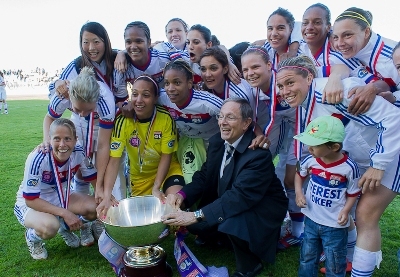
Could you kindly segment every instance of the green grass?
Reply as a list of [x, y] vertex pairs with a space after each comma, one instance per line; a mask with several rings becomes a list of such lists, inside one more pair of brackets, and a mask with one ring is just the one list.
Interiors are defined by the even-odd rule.
[[[0, 209], [3, 213], [0, 222], [0, 276], [98, 276], [115, 276], [107, 262], [99, 253], [96, 245], [91, 247], [74, 249], [67, 247], [59, 236], [47, 241], [46, 245], [49, 255], [48, 260], [34, 261], [30, 256], [24, 238], [24, 229], [17, 221], [13, 213], [13, 209], [15, 201], [15, 196], [23, 176], [24, 164], [28, 153], [42, 141], [42, 121], [47, 109], [48, 101], [38, 100], [22, 101], [8, 101], [10, 115], [0, 115]], [[400, 208], [400, 200], [398, 196], [389, 206], [381, 221], [381, 226], [383, 241], [383, 253], [384, 259], [379, 270], [375, 270], [375, 276], [392, 277], [398, 276], [396, 252], [400, 247], [400, 236], [398, 218], [398, 212]], [[227, 266], [230, 272], [234, 272], [235, 266], [233, 253], [225, 249], [196, 247], [193, 243], [194, 237], [190, 235], [186, 240], [189, 247], [203, 265]], [[299, 254], [299, 248], [292, 248], [278, 254], [276, 263], [265, 268], [260, 276], [292, 277], [297, 276], [297, 270]], [[174, 276], [178, 276], [173, 255], [173, 237], [171, 236], [160, 245], [165, 249], [168, 255], [168, 262], [174, 267]]]

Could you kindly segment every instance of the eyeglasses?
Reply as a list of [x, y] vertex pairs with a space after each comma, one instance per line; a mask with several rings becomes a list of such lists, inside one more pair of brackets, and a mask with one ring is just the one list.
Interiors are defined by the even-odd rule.
[[223, 120], [225, 117], [226, 121], [231, 122], [235, 121], [241, 118], [242, 117], [235, 117], [234, 115], [228, 114], [230, 115], [217, 114], [216, 116], [217, 120]]

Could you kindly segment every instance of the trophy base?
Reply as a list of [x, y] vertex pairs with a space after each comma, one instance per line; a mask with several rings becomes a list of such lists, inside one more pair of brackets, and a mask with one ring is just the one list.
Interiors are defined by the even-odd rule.
[[126, 252], [123, 259], [124, 261], [124, 269], [121, 275], [123, 277], [172, 277], [172, 268], [166, 261], [166, 254], [164, 250], [160, 247], [155, 246], [147, 249], [148, 252], [151, 252], [149, 257], [144, 261], [144, 257], [137, 253], [142, 251], [142, 249], [136, 248], [131, 249]]

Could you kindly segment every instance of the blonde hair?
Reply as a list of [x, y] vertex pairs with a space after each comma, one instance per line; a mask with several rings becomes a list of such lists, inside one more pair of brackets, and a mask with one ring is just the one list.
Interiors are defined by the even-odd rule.
[[63, 126], [69, 129], [75, 139], [77, 137], [76, 132], [76, 128], [73, 122], [70, 120], [66, 118], [58, 118], [51, 123], [49, 130], [49, 136], [51, 137], [55, 131], [56, 128], [62, 126]]
[[305, 78], [306, 77], [310, 74], [315, 78], [317, 77], [317, 71], [313, 62], [308, 56], [304, 55], [299, 55], [301, 56], [292, 57], [280, 62], [277, 70], [278, 72], [285, 69], [289, 69], [297, 71], [297, 72]]
[[92, 103], [97, 102], [100, 96], [100, 87], [97, 82], [93, 68], [87, 67], [83, 67], [80, 73], [77, 78], [73, 80], [70, 84], [69, 93], [70, 99], [82, 102]]

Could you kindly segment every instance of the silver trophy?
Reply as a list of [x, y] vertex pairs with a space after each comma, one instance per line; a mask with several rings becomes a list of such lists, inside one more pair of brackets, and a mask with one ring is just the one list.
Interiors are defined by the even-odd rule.
[[105, 219], [102, 220], [105, 226], [106, 234], [115, 242], [127, 250], [124, 255], [124, 276], [129, 277], [172, 277], [172, 268], [166, 263], [166, 253], [158, 244], [162, 242], [168, 235], [168, 226], [162, 223], [160, 217], [173, 211], [172, 207], [168, 204], [162, 204], [159, 199], [153, 196], [138, 196], [121, 200], [117, 207], [111, 207], [108, 211]]

